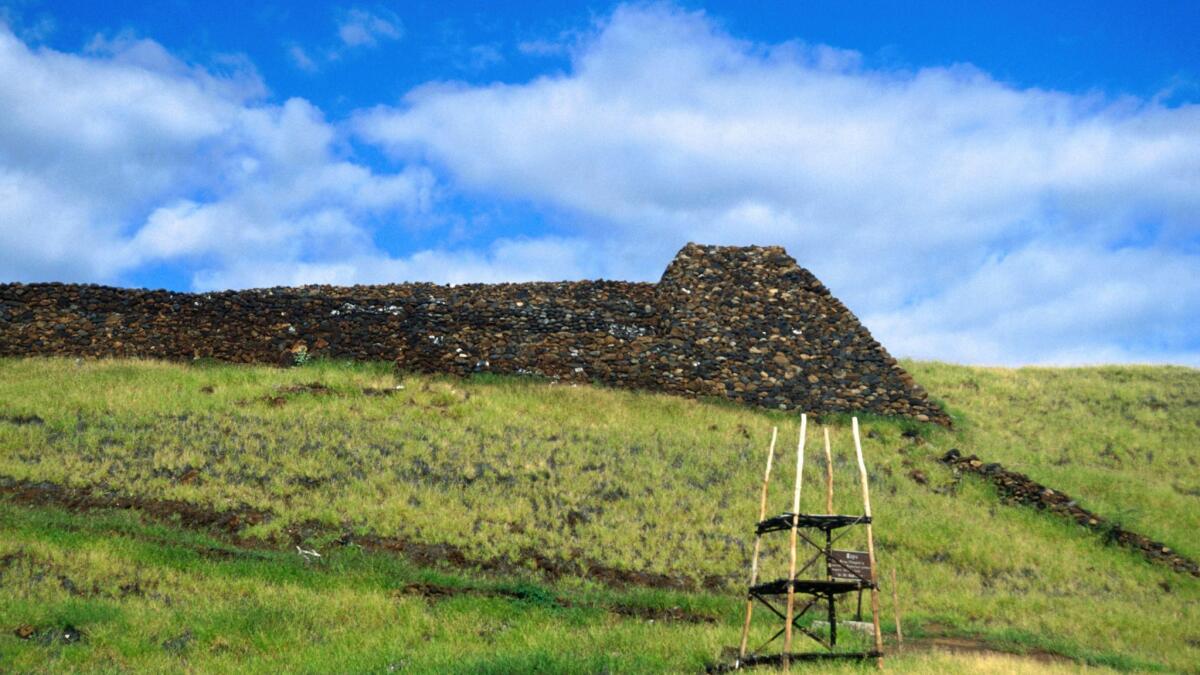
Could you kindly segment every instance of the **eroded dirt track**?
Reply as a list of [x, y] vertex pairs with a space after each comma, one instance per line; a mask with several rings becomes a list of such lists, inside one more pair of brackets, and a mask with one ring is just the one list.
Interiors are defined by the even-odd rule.
[[244, 535], [244, 528], [273, 520], [274, 514], [245, 506], [223, 511], [185, 501], [155, 499], [108, 492], [96, 487], [67, 487], [48, 482], [31, 482], [0, 475], [0, 495], [16, 504], [61, 507], [77, 513], [103, 509], [135, 510], [155, 520], [211, 533], [236, 546], [249, 549], [300, 545], [315, 538], [332, 538], [338, 545], [357, 545], [369, 550], [385, 551], [400, 555], [421, 566], [480, 570], [501, 574], [523, 574], [534, 568], [550, 582], [566, 576], [578, 576], [616, 587], [633, 586], [686, 591], [723, 589], [726, 581], [715, 576], [696, 583], [685, 578], [606, 566], [587, 560], [563, 560], [528, 549], [522, 550], [519, 559], [499, 558], [481, 560], [470, 558], [458, 546], [419, 542], [402, 538], [351, 534], [319, 523], [307, 522], [285, 528], [287, 541], [269, 540]]

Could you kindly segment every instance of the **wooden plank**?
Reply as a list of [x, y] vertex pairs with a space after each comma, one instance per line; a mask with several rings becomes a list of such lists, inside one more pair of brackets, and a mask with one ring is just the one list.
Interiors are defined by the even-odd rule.
[[[869, 521], [866, 527], [868, 555], [872, 585], [871, 594], [872, 611], [875, 636], [875, 651], [880, 655], [877, 659], [876, 664], [878, 668], [883, 669], [883, 660], [882, 656], [883, 648], [879, 614], [880, 608], [876, 561], [873, 540], [873, 526]], [[858, 420], [856, 416], [852, 418], [852, 433], [860, 475], [865, 515], [871, 517], [871, 512], [867, 472], [862, 452]]]
[[[759, 523], [765, 518], [769, 483], [777, 437], [777, 427], [773, 427], [772, 434], [763, 482], [761, 489]], [[745, 657], [748, 641], [749, 630], [751, 623], [754, 601], [753, 597], [747, 597], [747, 603], [746, 614], [739, 651], [739, 663]], [[750, 587], [757, 585], [758, 567], [762, 534], [756, 535], [753, 553]]]
[[794, 585], [796, 570], [798, 528], [805, 442], [806, 438], [807, 415], [802, 413], [797, 453], [796, 476], [792, 511], [793, 519], [790, 541], [790, 559], [785, 632], [785, 641], [783, 663], [785, 672], [790, 671], [790, 655], [792, 642], [795, 592]]

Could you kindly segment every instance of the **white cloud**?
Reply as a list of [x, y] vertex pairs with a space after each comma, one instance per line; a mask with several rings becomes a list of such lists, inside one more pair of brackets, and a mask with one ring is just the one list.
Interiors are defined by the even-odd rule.
[[888, 347], [919, 358], [946, 359], [949, 353], [961, 360], [979, 363], [1021, 362], [1026, 363], [1076, 364], [1121, 361], [1154, 361], [1200, 365], [1194, 342], [1194, 326], [1200, 314], [1200, 275], [1196, 275], [1196, 256], [1175, 252], [1128, 248], [1114, 251], [1063, 244], [1035, 243], [1008, 256], [990, 259], [964, 281], [919, 304], [868, 317], [876, 332], [894, 337]]
[[297, 69], [310, 74], [318, 72], [326, 65], [340, 61], [353, 51], [377, 48], [382, 40], [398, 40], [403, 37], [403, 23], [394, 12], [381, 7], [374, 10], [355, 8], [341, 12], [336, 22], [336, 44], [308, 49], [296, 43], [285, 43], [284, 47], [288, 59]]
[[[967, 65], [903, 72], [866, 69], [856, 53], [797, 43], [762, 45], [739, 41], [720, 31], [706, 16], [661, 7], [620, 8], [574, 49], [572, 71], [519, 84], [476, 86], [430, 84], [411, 92], [401, 108], [382, 107], [359, 116], [359, 133], [401, 157], [431, 157], [466, 190], [527, 200], [566, 212], [584, 241], [620, 240], [640, 251], [641, 277], [653, 277], [676, 248], [688, 239], [713, 243], [781, 243], [830, 285], [897, 353], [981, 361], [1089, 360], [1085, 353], [1200, 363], [1200, 340], [1191, 328], [1200, 317], [1197, 305], [1169, 301], [1200, 266], [1200, 106], [1016, 88]], [[1156, 331], [1152, 338], [1128, 328], [1135, 321]], [[1048, 275], [1059, 265], [1071, 274]]]
[[337, 33], [340, 40], [346, 47], [376, 47], [380, 40], [398, 40], [403, 34], [401, 21], [394, 13], [381, 9], [372, 12], [359, 8], [355, 8], [348, 11], [338, 23]]
[[542, 39], [532, 39], [518, 42], [517, 48], [520, 53], [530, 56], [559, 56], [568, 54], [569, 50], [567, 45], [559, 42]]
[[299, 69], [308, 73], [314, 73], [318, 71], [319, 67], [315, 60], [310, 56], [304, 48], [295, 44], [287, 46], [287, 54], [292, 63]]
[[430, 210], [435, 185], [429, 172], [417, 167], [384, 176], [341, 155], [339, 132], [311, 104], [296, 98], [276, 106], [260, 101], [265, 89], [254, 73], [240, 67], [223, 76], [177, 60], [156, 43], [127, 36], [94, 39], [84, 56], [31, 48], [0, 27], [0, 128], [0, 265], [7, 279], [114, 281], [146, 264], [169, 263], [194, 272], [197, 282], [231, 266], [322, 265], [329, 261], [381, 255], [372, 241], [375, 224]]
[[555, 281], [574, 276], [590, 266], [586, 242], [552, 238], [534, 239], [499, 239], [482, 251], [471, 249], [427, 249], [402, 258], [394, 258], [379, 254], [351, 256], [323, 263], [276, 263], [256, 264], [237, 262], [226, 268], [209, 272], [198, 278], [198, 288], [256, 287], [315, 283], [341, 285], [368, 283], [393, 283], [399, 280], [417, 280], [451, 284], [526, 281]]
[[42, 41], [53, 34], [57, 28], [57, 22], [50, 14], [40, 14], [35, 18], [31, 17], [27, 18], [24, 13], [10, 4], [0, 5], [0, 26], [7, 26], [8, 30], [19, 36], [24, 41], [30, 43], [37, 43]]

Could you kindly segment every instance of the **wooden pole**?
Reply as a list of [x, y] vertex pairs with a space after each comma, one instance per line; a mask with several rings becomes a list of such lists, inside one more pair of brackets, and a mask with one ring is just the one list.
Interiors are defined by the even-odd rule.
[[[773, 427], [768, 457], [761, 492], [760, 502], [759, 523], [765, 519], [769, 481], [772, 465], [777, 436], [777, 427]], [[747, 647], [749, 630], [751, 623], [754, 602], [753, 598], [748, 596], [747, 600], [746, 615], [739, 652], [738, 665], [745, 656]], [[761, 542], [761, 535], [756, 533], [752, 561], [752, 567], [750, 581], [750, 588], [757, 584], [758, 566]]]
[[902, 649], [903, 643], [903, 636], [901, 624], [901, 608], [898, 599], [898, 593], [895, 567], [891, 568], [891, 583], [892, 589], [894, 614], [896, 625], [896, 630], [898, 649]]
[[796, 476], [792, 512], [792, 523], [790, 543], [790, 558], [785, 633], [785, 641], [783, 657], [783, 663], [785, 671], [790, 671], [790, 656], [793, 630], [794, 602], [795, 595], [794, 586], [796, 572], [798, 528], [799, 513], [807, 419], [806, 414], [802, 414], [797, 454]]
[[[882, 669], [883, 665], [882, 655], [883, 651], [882, 636], [880, 626], [880, 606], [876, 560], [873, 541], [873, 532], [872, 523], [868, 522], [866, 528], [869, 565], [872, 585], [871, 593], [875, 646], [875, 650], [879, 655], [876, 662], [878, 668]], [[864, 515], [871, 519], [871, 512], [867, 474], [862, 451], [857, 417], [852, 417], [852, 433], [860, 475], [864, 505]]]
[[833, 473], [831, 449], [829, 431], [827, 427], [823, 427], [824, 437], [824, 446], [826, 462], [826, 513], [831, 515], [834, 514], [833, 507]]
[[[828, 428], [823, 425], [824, 448], [826, 464], [826, 514], [834, 515], [833, 504], [833, 472], [830, 437]], [[827, 618], [830, 626], [830, 645], [836, 645], [836, 606], [834, 596], [828, 596]], [[824, 553], [826, 562], [826, 575], [829, 580], [833, 580], [833, 575], [831, 558], [832, 544], [831, 530], [825, 530], [826, 544]]]

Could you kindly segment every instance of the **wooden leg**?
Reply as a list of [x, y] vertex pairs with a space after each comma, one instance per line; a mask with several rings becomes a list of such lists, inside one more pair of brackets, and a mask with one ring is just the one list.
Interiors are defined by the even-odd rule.
[[898, 649], [902, 649], [903, 643], [903, 636], [901, 624], [901, 608], [898, 599], [898, 592], [895, 567], [891, 568], [891, 582], [893, 598], [893, 607], [896, 626], [896, 630]]
[[[876, 562], [873, 540], [873, 532], [872, 523], [868, 522], [866, 528], [869, 565], [872, 584], [871, 595], [875, 644], [875, 650], [879, 655], [876, 664], [878, 668], [882, 669], [883, 665], [882, 655], [883, 651], [882, 636], [880, 626], [880, 608]], [[855, 416], [852, 420], [852, 431], [861, 482], [864, 505], [864, 516], [871, 517], [868, 481], [861, 445], [858, 420]]]
[[[760, 509], [759, 522], [765, 519], [769, 481], [772, 465], [777, 436], [777, 426], [772, 429], [772, 435], [760, 498]], [[746, 614], [739, 651], [738, 664], [746, 657], [749, 630], [751, 623], [754, 599], [748, 595], [747, 602]], [[759, 556], [761, 543], [761, 535], [756, 535], [753, 553], [750, 586], [752, 587], [757, 584]]]
[[785, 632], [785, 639], [783, 659], [784, 672], [790, 672], [790, 657], [792, 641], [794, 612], [794, 606], [797, 547], [799, 513], [807, 419], [806, 414], [802, 414], [797, 454], [796, 476], [792, 512], [792, 523], [790, 543], [790, 559]]

